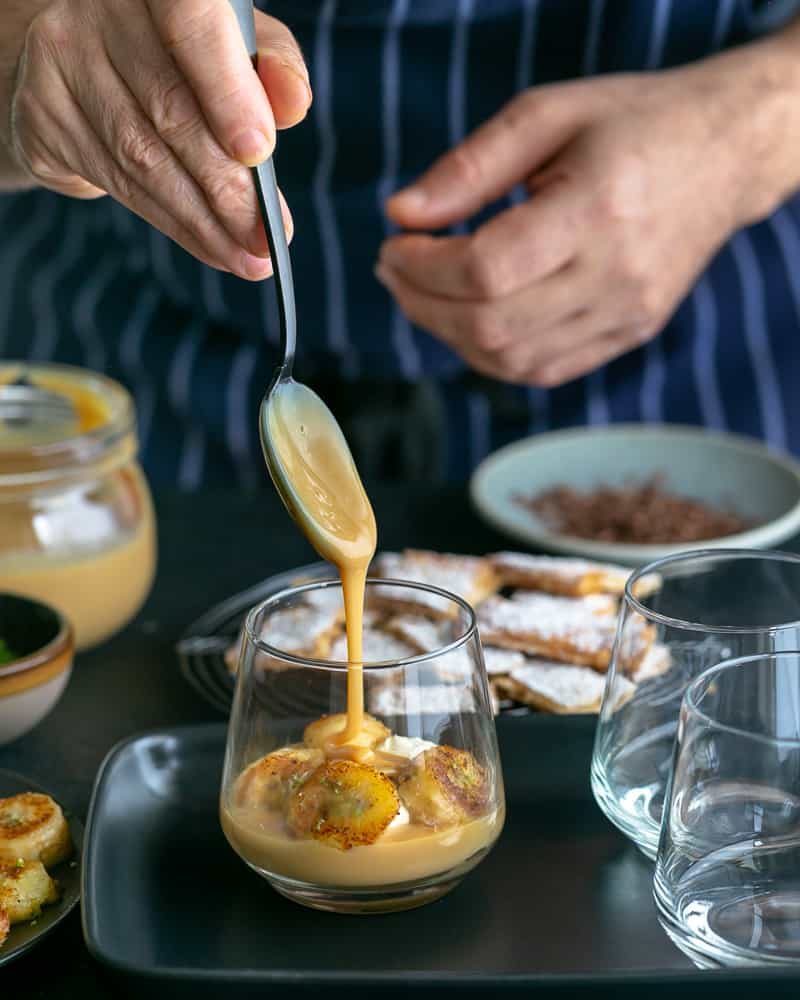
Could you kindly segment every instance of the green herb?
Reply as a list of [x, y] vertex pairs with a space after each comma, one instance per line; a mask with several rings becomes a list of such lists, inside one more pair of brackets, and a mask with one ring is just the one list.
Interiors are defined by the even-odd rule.
[[18, 658], [16, 654], [11, 650], [3, 639], [0, 639], [0, 666], [10, 663]]

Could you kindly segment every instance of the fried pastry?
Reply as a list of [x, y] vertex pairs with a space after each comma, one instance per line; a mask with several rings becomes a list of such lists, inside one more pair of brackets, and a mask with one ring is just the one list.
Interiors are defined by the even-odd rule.
[[[529, 657], [524, 666], [513, 669], [508, 676], [496, 678], [496, 685], [503, 695], [521, 703], [537, 709], [557, 714], [591, 714], [599, 711], [605, 687], [606, 678], [589, 667]], [[615, 677], [615, 691], [620, 699], [630, 697], [635, 687], [627, 678]]]
[[[544, 595], [529, 595], [527, 600], [512, 600], [496, 597], [490, 598], [478, 610], [479, 629], [484, 643], [520, 651], [533, 656], [591, 667], [600, 671], [607, 670], [617, 629], [616, 617], [592, 613], [580, 602], [554, 598], [543, 604]], [[631, 671], [637, 667], [653, 639], [653, 630], [640, 619], [632, 618], [628, 621], [625, 645], [626, 664]]]
[[[401, 554], [388, 552], [380, 555], [373, 564], [372, 575], [379, 578], [404, 580], [436, 586], [460, 596], [474, 606], [497, 590], [498, 581], [490, 562], [479, 557], [444, 554], [421, 550], [406, 550]], [[453, 604], [435, 594], [385, 586], [374, 595], [372, 607], [382, 607], [392, 613], [419, 613], [436, 620], [456, 617], [456, 609]]]
[[[535, 555], [513, 552], [499, 552], [490, 557], [490, 561], [503, 586], [518, 587], [573, 597], [595, 594], [621, 595], [632, 571], [628, 568], [611, 564], [596, 563], [588, 560]], [[638, 582], [635, 592], [637, 597], [644, 597], [658, 589], [661, 580], [654, 574], [649, 574]]]

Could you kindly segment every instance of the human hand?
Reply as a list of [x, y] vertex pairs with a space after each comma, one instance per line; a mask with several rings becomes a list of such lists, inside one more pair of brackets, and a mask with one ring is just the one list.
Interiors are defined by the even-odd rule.
[[[732, 108], [737, 98], [727, 62], [723, 74], [701, 65], [662, 73], [605, 77], [535, 88], [525, 92], [435, 164], [416, 183], [388, 200], [387, 213], [403, 229], [428, 231], [395, 235], [383, 244], [376, 272], [410, 320], [445, 341], [475, 369], [507, 381], [553, 387], [586, 373], [656, 336], [715, 250], [743, 223], [742, 194], [745, 184], [746, 137]], [[532, 197], [501, 212], [470, 235], [432, 236], [427, 233], [465, 220], [523, 182]]]
[[[266, 159], [274, 148], [276, 128], [287, 128], [304, 118], [311, 101], [308, 77], [299, 48], [288, 29], [280, 21], [257, 12], [258, 75], [253, 69], [230, 4], [223, 0], [54, 0], [32, 20], [23, 42], [5, 132], [0, 124], [0, 143], [5, 143], [14, 162], [41, 186], [80, 199], [109, 194], [162, 231], [203, 262], [255, 281], [271, 273], [268, 249], [249, 168]], [[292, 221], [284, 204], [284, 220], [289, 231]]]

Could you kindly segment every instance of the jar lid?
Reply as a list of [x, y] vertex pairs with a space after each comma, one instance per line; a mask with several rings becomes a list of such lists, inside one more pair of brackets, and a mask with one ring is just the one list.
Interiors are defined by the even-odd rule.
[[119, 451], [135, 452], [136, 443], [133, 437], [134, 409], [130, 395], [120, 384], [105, 376], [86, 370], [65, 365], [7, 362], [0, 365], [0, 490], [50, 481], [72, 475], [85, 475], [87, 467], [119, 458]]

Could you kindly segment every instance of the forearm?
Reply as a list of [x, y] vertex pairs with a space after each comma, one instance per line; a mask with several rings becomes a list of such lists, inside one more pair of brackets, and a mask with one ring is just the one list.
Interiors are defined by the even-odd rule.
[[50, 4], [51, 0], [1, 0], [0, 7], [0, 192], [31, 187], [34, 183], [22, 170], [12, 155], [9, 147], [11, 128], [11, 106], [19, 59], [28, 28], [38, 13]]
[[726, 144], [731, 175], [735, 177], [736, 204], [732, 208], [738, 227], [762, 220], [800, 188], [800, 22], [798, 18], [777, 34], [747, 45], [729, 50], [690, 68], [689, 75], [699, 86], [699, 99], [707, 102], [710, 123], [709, 141]]

